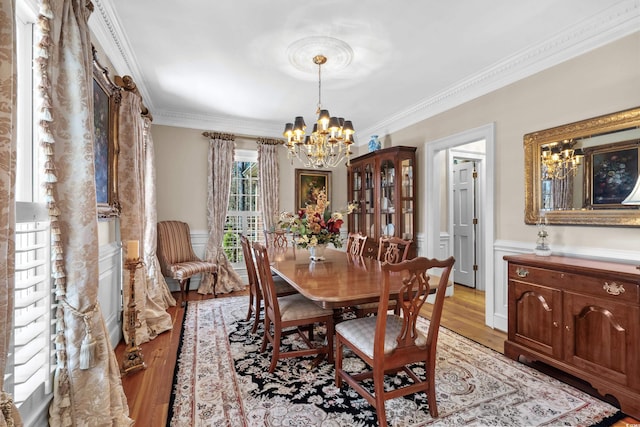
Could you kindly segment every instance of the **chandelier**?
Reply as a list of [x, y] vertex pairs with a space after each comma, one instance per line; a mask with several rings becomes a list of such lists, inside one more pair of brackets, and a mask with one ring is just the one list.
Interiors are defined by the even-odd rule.
[[287, 123], [283, 134], [287, 139], [286, 145], [289, 159], [297, 158], [306, 168], [324, 168], [335, 167], [344, 160], [349, 165], [351, 152], [350, 147], [353, 142], [354, 129], [351, 121], [340, 117], [331, 117], [327, 109], [322, 109], [321, 100], [321, 67], [328, 59], [323, 55], [316, 55], [313, 59], [314, 63], [318, 65], [318, 88], [317, 119], [313, 126], [312, 134], [306, 135], [306, 125], [302, 116], [295, 117], [294, 123]]
[[543, 175], [545, 179], [558, 179], [560, 180], [575, 176], [578, 168], [584, 158], [584, 154], [582, 148], [574, 148], [575, 142], [571, 140], [565, 140], [561, 142], [555, 142], [542, 146], [541, 156], [543, 168]]

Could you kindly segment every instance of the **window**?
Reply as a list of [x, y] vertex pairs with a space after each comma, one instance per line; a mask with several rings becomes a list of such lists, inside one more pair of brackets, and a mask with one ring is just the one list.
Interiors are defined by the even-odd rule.
[[50, 398], [52, 377], [55, 362], [53, 349], [54, 327], [54, 301], [50, 269], [50, 234], [48, 212], [44, 203], [40, 203], [39, 148], [35, 132], [34, 106], [40, 103], [34, 100], [37, 93], [33, 70], [34, 42], [39, 36], [34, 33], [36, 29], [37, 6], [35, 0], [21, 0], [16, 3], [17, 67], [17, 160], [16, 183], [15, 270], [15, 282], [13, 328], [5, 374], [5, 390], [11, 394], [23, 417], [34, 413], [41, 404]]
[[231, 189], [229, 199], [229, 204], [225, 226], [225, 232], [223, 240], [223, 246], [226, 254], [231, 263], [236, 264], [242, 269], [244, 262], [239, 236], [244, 233], [251, 241], [264, 241], [262, 219], [259, 204], [259, 189], [258, 174], [257, 151], [236, 150], [235, 158], [232, 173]]

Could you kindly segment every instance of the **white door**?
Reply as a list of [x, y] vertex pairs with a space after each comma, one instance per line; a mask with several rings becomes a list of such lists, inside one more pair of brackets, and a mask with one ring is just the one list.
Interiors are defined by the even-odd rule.
[[453, 166], [453, 198], [454, 222], [453, 226], [454, 236], [454, 256], [456, 260], [454, 268], [454, 279], [456, 283], [475, 288], [476, 284], [476, 250], [475, 227], [476, 218], [475, 211], [475, 179], [476, 175], [475, 162], [458, 160]]

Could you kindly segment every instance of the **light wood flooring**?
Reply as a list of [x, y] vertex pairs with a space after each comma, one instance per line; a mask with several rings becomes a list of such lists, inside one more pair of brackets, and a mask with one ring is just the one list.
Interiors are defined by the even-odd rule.
[[[154, 427], [165, 426], [169, 407], [174, 368], [176, 360], [184, 309], [180, 307], [172, 307], [167, 310], [172, 317], [174, 328], [161, 334], [155, 339], [140, 346], [147, 368], [124, 376], [122, 380], [124, 391], [127, 397], [131, 418], [135, 420], [135, 427]], [[485, 326], [484, 308], [485, 304], [484, 293], [464, 286], [455, 285], [454, 297], [446, 298], [441, 324], [445, 327], [499, 352], [503, 353], [503, 342], [506, 338], [506, 334]], [[639, 422], [628, 417], [613, 425], [618, 427], [640, 426]], [[121, 365], [125, 347], [124, 343], [120, 343], [115, 350], [117, 359]], [[210, 296], [202, 296], [191, 290], [187, 300], [200, 300], [213, 298]], [[217, 296], [220, 298], [243, 295], [248, 296], [246, 291]], [[430, 307], [424, 307], [423, 312], [426, 318], [430, 317]], [[175, 294], [176, 299], [180, 296]]]

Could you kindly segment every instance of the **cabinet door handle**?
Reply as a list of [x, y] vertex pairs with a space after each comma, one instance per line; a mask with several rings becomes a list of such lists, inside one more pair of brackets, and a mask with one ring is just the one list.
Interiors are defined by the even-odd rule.
[[553, 324], [553, 326], [557, 328], [559, 325], [557, 321], [554, 321]]
[[518, 268], [516, 269], [516, 273], [520, 278], [524, 278], [528, 276], [529, 272], [526, 268]]
[[624, 286], [615, 282], [604, 282], [603, 288], [608, 294], [615, 295], [620, 295], [624, 293], [625, 291]]

